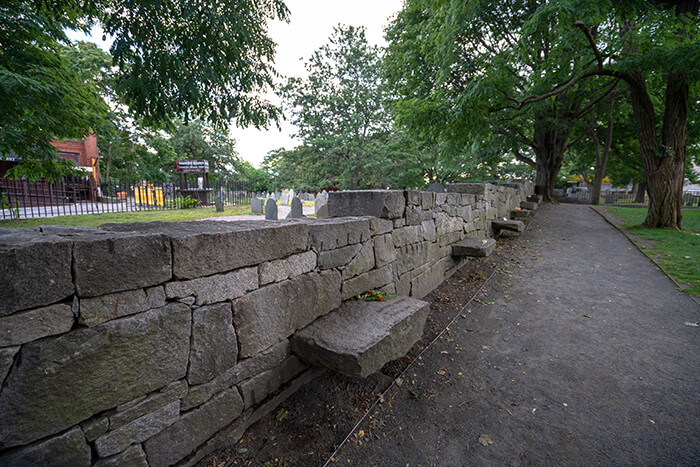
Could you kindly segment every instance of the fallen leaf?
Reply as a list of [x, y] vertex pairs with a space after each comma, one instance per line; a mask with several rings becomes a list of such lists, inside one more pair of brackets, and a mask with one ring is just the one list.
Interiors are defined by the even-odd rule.
[[246, 448], [242, 448], [237, 451], [239, 454], [243, 454], [247, 452], [249, 450]]
[[584, 313], [583, 316], [587, 318], [592, 318], [592, 316], [588, 313]]
[[568, 407], [568, 404], [567, 403], [563, 403], [564, 408], [565, 407]]
[[444, 376], [446, 373], [446, 371], [444, 370], [439, 370], [435, 373], [441, 376]]
[[683, 324], [687, 326], [694, 327], [698, 327], [699, 325], [696, 321], [695, 323], [689, 322], [684, 322]]
[[397, 378], [396, 377], [395, 382], [398, 387], [401, 387], [403, 382], [403, 379], [401, 378]]
[[481, 434], [478, 440], [481, 445], [486, 446], [493, 444], [493, 442], [489, 435], [485, 434]]

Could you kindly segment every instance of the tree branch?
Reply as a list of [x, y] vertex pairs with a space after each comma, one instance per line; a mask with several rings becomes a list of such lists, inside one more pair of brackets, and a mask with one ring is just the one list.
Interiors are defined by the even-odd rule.
[[577, 21], [572, 24], [576, 27], [582, 30], [588, 41], [590, 46], [596, 57], [598, 64], [598, 68], [602, 69], [604, 66], [604, 61], [602, 56], [600, 52], [595, 43], [595, 41], [589, 29], [586, 24], [580, 21]]
[[519, 150], [517, 148], [513, 150], [514, 156], [515, 154], [516, 159], [527, 164], [536, 169], [536, 165], [535, 161], [528, 157], [521, 154]]

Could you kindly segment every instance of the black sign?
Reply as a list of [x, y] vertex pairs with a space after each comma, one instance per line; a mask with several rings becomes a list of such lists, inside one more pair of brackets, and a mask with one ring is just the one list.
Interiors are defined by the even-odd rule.
[[209, 166], [208, 161], [204, 160], [184, 160], [180, 161], [176, 161], [176, 173], [209, 173]]

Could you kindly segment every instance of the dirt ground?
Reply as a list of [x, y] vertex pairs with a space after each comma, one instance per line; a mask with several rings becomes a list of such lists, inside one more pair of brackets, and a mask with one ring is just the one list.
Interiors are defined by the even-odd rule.
[[423, 300], [431, 302], [431, 311], [426, 321], [423, 337], [405, 357], [389, 363], [379, 372], [366, 379], [351, 378], [330, 372], [303, 387], [292, 396], [277, 410], [250, 427], [237, 445], [216, 452], [204, 458], [198, 465], [203, 467], [244, 466], [286, 466], [323, 465], [379, 397], [417, 356], [444, 330], [447, 325], [484, 284], [494, 271], [504, 273], [506, 263], [511, 263], [514, 251], [520, 248], [517, 237], [508, 233], [500, 237], [496, 251], [488, 258], [472, 260]]
[[329, 373], [298, 391], [281, 408], [253, 425], [239, 442], [200, 461], [202, 466], [346, 465], [371, 466], [543, 465], [700, 465], [700, 339], [700, 307], [680, 290], [622, 234], [586, 205], [543, 205], [526, 231], [519, 237], [500, 239], [496, 253], [484, 260], [474, 260], [426, 298], [432, 306], [424, 337], [405, 358], [387, 364], [379, 373], [362, 381]]

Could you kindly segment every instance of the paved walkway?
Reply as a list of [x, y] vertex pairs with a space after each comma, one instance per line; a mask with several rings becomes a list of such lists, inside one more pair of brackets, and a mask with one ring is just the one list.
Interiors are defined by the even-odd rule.
[[700, 465], [700, 328], [687, 325], [700, 321], [700, 306], [677, 290], [674, 284], [622, 235], [589, 207], [574, 205], [543, 205], [520, 241], [522, 254], [503, 266], [503, 274], [496, 274], [479, 297], [435, 344], [410, 369], [400, 387], [394, 386], [355, 434], [336, 455], [337, 465], [443, 465]]

